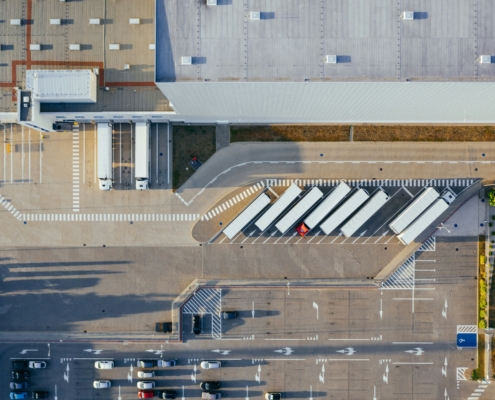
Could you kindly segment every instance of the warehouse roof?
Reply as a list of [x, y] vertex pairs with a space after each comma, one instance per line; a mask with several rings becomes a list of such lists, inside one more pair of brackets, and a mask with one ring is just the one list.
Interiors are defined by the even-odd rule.
[[[495, 80], [495, 64], [480, 64], [478, 58], [482, 55], [495, 55], [495, 16], [491, 0], [479, 0], [475, 9], [471, 0], [432, 0], [428, 2], [413, 0], [407, 2], [407, 9], [397, 8], [397, 2], [389, 0], [343, 0], [339, 1], [289, 0], [259, 0], [241, 1], [217, 0], [218, 6], [207, 6], [206, 1], [188, 0], [157, 0], [157, 55], [156, 72], [157, 82], [190, 81], [263, 81], [288, 81], [293, 82], [308, 81], [460, 81]], [[405, 20], [402, 16], [403, 11], [413, 11], [414, 20]], [[326, 63], [326, 55], [335, 56], [336, 63]], [[251, 19], [251, 12], [259, 12], [259, 19]]]

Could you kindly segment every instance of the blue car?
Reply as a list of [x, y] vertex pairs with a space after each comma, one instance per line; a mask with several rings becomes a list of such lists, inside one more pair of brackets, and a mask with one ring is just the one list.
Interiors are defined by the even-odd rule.
[[10, 395], [10, 399], [14, 400], [21, 399], [28, 399], [28, 393], [26, 392], [11, 392]]

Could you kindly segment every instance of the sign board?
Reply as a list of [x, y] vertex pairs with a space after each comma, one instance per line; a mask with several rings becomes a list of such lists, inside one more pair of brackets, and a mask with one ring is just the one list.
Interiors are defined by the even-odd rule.
[[458, 333], [457, 336], [457, 347], [460, 348], [476, 348], [477, 346], [477, 334], [475, 333]]

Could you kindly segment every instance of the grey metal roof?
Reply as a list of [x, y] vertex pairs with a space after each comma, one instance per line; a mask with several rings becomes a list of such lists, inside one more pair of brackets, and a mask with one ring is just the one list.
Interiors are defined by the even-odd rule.
[[156, 84], [163, 91], [182, 118], [192, 121], [206, 121], [227, 120], [231, 122], [257, 122], [280, 123], [300, 122], [329, 123], [495, 123], [495, 82], [301, 82], [268, 83], [256, 82], [237, 83], [227, 82], [205, 82], [200, 83], [178, 82]]
[[[219, 6], [206, 6], [206, 1], [192, 0], [157, 0], [157, 19], [156, 73], [157, 81], [167, 82], [174, 81], [291, 81], [404, 81], [408, 79], [426, 81], [462, 81], [495, 80], [495, 64], [481, 65], [476, 61], [480, 54], [495, 56], [495, 7], [492, 0], [478, 0], [475, 5], [472, 0], [409, 0], [401, 2], [390, 0], [247, 0], [241, 1], [219, 0]], [[405, 22], [400, 16], [403, 11], [415, 11], [415, 20]], [[338, 64], [324, 64], [324, 55], [338, 55]], [[257, 21], [249, 20], [249, 11], [261, 11], [261, 19]], [[181, 65], [181, 56], [193, 56], [193, 65]]]

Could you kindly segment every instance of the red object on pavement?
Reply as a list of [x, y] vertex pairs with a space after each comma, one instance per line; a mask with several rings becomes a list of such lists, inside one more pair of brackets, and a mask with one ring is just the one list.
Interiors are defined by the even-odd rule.
[[296, 231], [303, 237], [309, 232], [309, 227], [308, 229], [304, 223], [301, 223], [300, 225], [296, 227]]
[[138, 398], [143, 399], [149, 398], [153, 398], [154, 396], [154, 392], [152, 391], [139, 391], [138, 394]]

